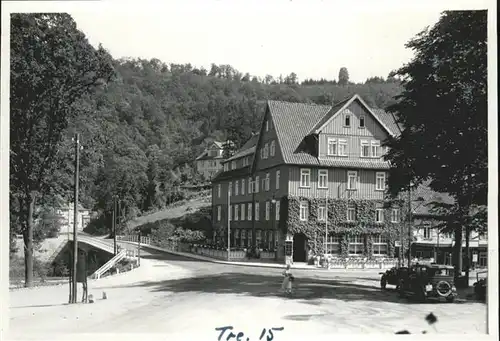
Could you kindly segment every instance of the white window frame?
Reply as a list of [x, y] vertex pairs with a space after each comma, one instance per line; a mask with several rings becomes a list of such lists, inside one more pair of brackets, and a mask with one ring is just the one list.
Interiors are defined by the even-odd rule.
[[319, 204], [318, 209], [318, 221], [326, 221], [326, 205], [324, 204]]
[[[358, 171], [347, 171], [347, 190], [357, 190]], [[351, 180], [351, 179], [354, 179], [354, 185]]]
[[302, 221], [306, 221], [308, 220], [309, 212], [309, 203], [306, 201], [301, 201], [299, 205], [299, 219]]
[[248, 203], [247, 216], [247, 220], [251, 221], [252, 220], [253, 212], [253, 207], [252, 203]]
[[242, 179], [241, 182], [241, 195], [245, 195], [245, 191], [246, 185], [245, 179]]
[[382, 236], [383, 235], [375, 235], [373, 239], [373, 245], [372, 252], [374, 256], [383, 256], [388, 254], [388, 242], [387, 238]]
[[262, 148], [264, 147], [260, 148], [260, 158], [263, 159], [264, 159], [264, 148]]
[[266, 201], [265, 210], [265, 220], [268, 221], [270, 220], [270, 202], [268, 201]]
[[[338, 155], [338, 146], [337, 139], [335, 138], [328, 138], [327, 141], [327, 156], [333, 156]], [[333, 149], [334, 149], [333, 151], [329, 148], [332, 146], [334, 146]]]
[[234, 221], [238, 221], [239, 215], [239, 206], [240, 205], [236, 204], [234, 206]]
[[[363, 241], [362, 236], [358, 235], [354, 235], [356, 236], [349, 236], [348, 239], [348, 254], [351, 255], [362, 255], [363, 251]], [[351, 245], [355, 246], [354, 247], [354, 251], [356, 252], [351, 252]]]
[[270, 173], [266, 173], [265, 184], [265, 190], [268, 191], [270, 190]]
[[[353, 206], [348, 206], [347, 209], [346, 215], [346, 219], [348, 222], [352, 222], [356, 221], [356, 208]], [[352, 214], [352, 218], [351, 216]]]
[[237, 166], [236, 161], [232, 161], [231, 164], [231, 169], [233, 170], [237, 168]]
[[338, 142], [338, 156], [342, 156], [347, 157], [348, 155], [348, 144], [346, 139], [339, 139]]
[[269, 122], [270, 121], [266, 120], [265, 125], [266, 132], [269, 131]]
[[221, 186], [222, 188], [221, 184], [218, 184], [218, 198], [222, 197], [221, 196]]
[[243, 203], [240, 204], [241, 217], [241, 221], [244, 221], [245, 219], [245, 204]]
[[254, 193], [259, 193], [259, 180], [260, 182], [259, 176], [257, 176], [255, 177], [254, 186]]
[[248, 194], [252, 194], [253, 188], [252, 178], [250, 177], [248, 180]]
[[[352, 117], [351, 113], [344, 113], [344, 118], [343, 123], [344, 127], [351, 127], [352, 123]], [[349, 124], [345, 124], [347, 123], [347, 119], [349, 119]]]
[[255, 220], [257, 221], [259, 220], [260, 212], [260, 204], [259, 202], [255, 202]]
[[[376, 186], [375, 190], [380, 191], [384, 191], [386, 188], [386, 173], [384, 172], [376, 172], [376, 176], [375, 180]], [[380, 184], [379, 181], [379, 180], [382, 180]], [[379, 186], [380, 185], [382, 186]]]
[[[323, 189], [327, 189], [328, 187], [328, 170], [323, 169], [319, 169], [321, 170], [318, 170], [318, 188]], [[324, 181], [323, 185], [322, 183], [322, 178]]]
[[[365, 140], [361, 140], [361, 144], [360, 157], [364, 158], [368, 158], [370, 157], [370, 153], [371, 149], [370, 150], [370, 145], [369, 141]], [[366, 151], [366, 155], [365, 152], [365, 150]], [[366, 150], [365, 149], [366, 147]]]
[[229, 163], [225, 162], [223, 167], [225, 172], [228, 171], [229, 171]]
[[234, 189], [235, 193], [235, 196], [239, 195], [239, 180], [236, 180], [235, 183], [235, 191]]
[[392, 208], [391, 213], [391, 222], [394, 223], [399, 223], [399, 209], [397, 208]]
[[[299, 187], [306, 188], [310, 188], [311, 184], [311, 170], [306, 168], [302, 168], [301, 170], [300, 168], [300, 182]], [[305, 184], [303, 181], [303, 180], [307, 180]], [[304, 178], [306, 179], [303, 179]]]
[[267, 159], [269, 156], [269, 148], [268, 143], [265, 143], [264, 148], [264, 159]]
[[280, 220], [280, 202], [278, 199], [275, 204], [275, 220], [278, 221]]
[[[340, 236], [338, 235], [328, 235], [327, 239], [326, 248], [326, 254], [336, 255], [340, 254]], [[336, 252], [332, 252], [335, 250], [336, 250]]]
[[270, 153], [273, 158], [275, 155], [275, 141], [273, 141], [275, 140], [271, 141], [270, 148]]
[[217, 221], [221, 221], [221, 214], [222, 208], [219, 204], [219, 206], [217, 206]]
[[[364, 115], [360, 115], [359, 122], [359, 128], [364, 129], [366, 126], [366, 122], [365, 117]], [[363, 122], [363, 125], [361, 125], [361, 122]]]
[[232, 221], [232, 215], [233, 209], [233, 205], [231, 205], [230, 204], [229, 209], [228, 215], [229, 221]]
[[[429, 223], [425, 223], [422, 228], [423, 230], [422, 238], [423, 237], [425, 239], [431, 239], [432, 237], [432, 231], [433, 229], [431, 224]], [[426, 235], [427, 233], [427, 237]]]
[[376, 215], [375, 219], [376, 223], [383, 223], [384, 221], [384, 209], [382, 208], [376, 208], [376, 210], [375, 215]]
[[228, 185], [228, 189], [229, 195], [232, 195], [232, 182], [230, 181]]
[[371, 157], [374, 158], [378, 158], [382, 156], [380, 154], [379, 156], [380, 145], [380, 141], [371, 141]]
[[275, 188], [278, 189], [280, 188], [280, 170], [276, 170], [276, 183]]

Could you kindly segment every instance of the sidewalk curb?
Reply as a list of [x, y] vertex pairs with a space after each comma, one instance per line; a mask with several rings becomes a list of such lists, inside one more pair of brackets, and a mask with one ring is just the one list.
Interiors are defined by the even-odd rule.
[[[236, 262], [225, 261], [202, 256], [189, 253], [174, 251], [166, 249], [151, 245], [147, 245], [141, 244], [141, 248], [150, 248], [159, 251], [189, 258], [221, 264], [239, 266], [254, 267], [267, 268], [284, 269], [285, 264], [256, 263]], [[295, 266], [292, 263], [291, 267], [292, 269], [301, 270], [315, 271], [326, 272], [350, 272], [354, 271], [371, 272], [380, 272], [385, 270], [379, 269], [358, 269], [354, 268], [348, 269], [334, 268], [328, 269], [322, 268]], [[138, 245], [134, 242], [124, 241], [117, 241], [120, 243], [124, 243], [132, 245]]]

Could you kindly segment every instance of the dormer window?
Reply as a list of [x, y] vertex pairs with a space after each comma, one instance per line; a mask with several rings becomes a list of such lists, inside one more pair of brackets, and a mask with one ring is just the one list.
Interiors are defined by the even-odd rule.
[[266, 132], [269, 131], [269, 121], [266, 120], [265, 124], [265, 128]]
[[232, 170], [236, 169], [236, 161], [232, 161], [231, 164], [231, 169], [234, 169]]
[[344, 119], [344, 126], [346, 127], [350, 127], [351, 125], [351, 115], [349, 114], [345, 114]]
[[364, 128], [365, 126], [365, 118], [362, 114], [362, 116], [360, 116], [359, 121], [359, 128]]
[[229, 169], [229, 163], [224, 163], [224, 171], [228, 171]]

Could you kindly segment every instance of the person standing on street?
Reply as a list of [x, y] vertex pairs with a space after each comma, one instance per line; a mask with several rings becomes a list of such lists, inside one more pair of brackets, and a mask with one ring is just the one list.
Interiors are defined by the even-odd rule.
[[286, 294], [291, 295], [292, 291], [292, 287], [293, 275], [291, 274], [290, 265], [291, 264], [287, 264], [286, 267], [285, 271], [283, 273], [284, 277], [282, 285], [282, 289]]

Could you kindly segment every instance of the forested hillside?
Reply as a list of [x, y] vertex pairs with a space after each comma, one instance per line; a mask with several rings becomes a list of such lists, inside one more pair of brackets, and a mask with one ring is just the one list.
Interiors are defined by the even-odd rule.
[[[67, 146], [76, 129], [81, 134], [82, 152], [82, 198], [85, 205], [101, 212], [111, 212], [112, 194], [119, 197], [127, 219], [156, 208], [160, 208], [182, 197], [182, 193], [177, 190], [178, 186], [187, 182], [204, 181], [194, 174], [193, 160], [211, 140], [231, 139], [239, 146], [258, 130], [267, 99], [325, 104], [334, 103], [358, 92], [372, 107], [383, 108], [392, 103], [401, 89], [396, 79], [373, 78], [362, 84], [350, 84], [340, 85], [334, 81], [318, 80], [305, 80], [302, 85], [297, 83], [295, 74], [275, 79], [270, 75], [262, 79], [241, 73], [227, 65], [213, 65], [210, 71], [195, 68], [190, 65], [165, 64], [158, 60], [145, 60], [129, 59], [114, 61], [116, 76], [114, 80], [82, 103], [77, 119], [69, 125]], [[99, 218], [99, 226], [109, 219], [110, 214]]]

